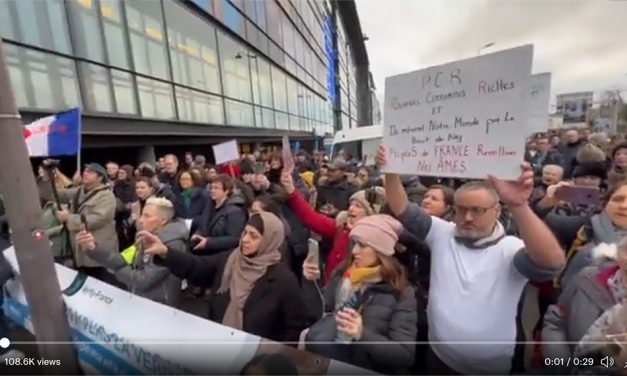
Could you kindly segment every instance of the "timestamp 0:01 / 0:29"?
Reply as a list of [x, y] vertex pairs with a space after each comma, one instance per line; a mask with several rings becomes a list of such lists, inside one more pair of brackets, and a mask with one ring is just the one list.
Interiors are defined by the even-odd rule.
[[557, 358], [550, 358], [548, 357], [544, 359], [545, 366], [549, 367], [553, 366], [554, 367], [589, 367], [594, 366], [594, 358], [590, 357], [586, 358], [571, 357], [563, 358], [555, 357]]

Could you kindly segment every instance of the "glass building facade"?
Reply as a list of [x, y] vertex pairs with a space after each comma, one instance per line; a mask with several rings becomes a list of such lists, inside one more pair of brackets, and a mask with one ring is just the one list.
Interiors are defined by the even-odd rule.
[[[333, 134], [333, 114], [327, 86], [328, 63], [324, 53], [323, 23], [331, 8], [328, 0], [1, 0], [0, 5], [0, 35], [5, 42], [5, 55], [16, 101], [22, 111], [53, 112], [77, 106], [91, 116], [148, 119], [176, 123], [279, 129], [288, 131], [314, 132], [318, 135]], [[356, 127], [355, 77], [352, 59], [341, 22], [338, 18], [339, 76], [343, 127]]]

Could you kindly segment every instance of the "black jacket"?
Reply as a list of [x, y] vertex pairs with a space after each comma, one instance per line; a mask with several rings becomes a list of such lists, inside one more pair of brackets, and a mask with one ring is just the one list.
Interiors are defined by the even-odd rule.
[[220, 208], [216, 209], [214, 204], [210, 199], [202, 214], [197, 220], [197, 225], [193, 225], [191, 229], [196, 229], [195, 232], [202, 236], [209, 238], [206, 247], [198, 253], [204, 254], [214, 254], [218, 252], [229, 251], [237, 247], [239, 243], [239, 240], [247, 221], [247, 214], [243, 206], [245, 201], [243, 197], [238, 195], [232, 195]]
[[209, 197], [205, 190], [201, 188], [193, 188], [191, 196], [190, 206], [186, 207], [182, 196], [182, 192], [177, 191], [173, 194], [175, 194], [175, 198], [174, 205], [176, 216], [180, 218], [190, 219], [194, 219], [202, 215], [209, 200]]
[[131, 203], [135, 201], [135, 187], [132, 181], [127, 180], [125, 181], [116, 181], [113, 188], [113, 192], [116, 198], [124, 204]]
[[331, 204], [340, 211], [348, 209], [350, 198], [358, 189], [358, 187], [351, 183], [350, 184], [346, 178], [338, 182], [327, 182], [318, 187], [316, 209], [319, 210], [326, 204]]
[[[262, 337], [276, 341], [285, 341], [294, 342], [298, 341], [300, 333], [305, 327], [305, 307], [296, 278], [282, 262], [268, 268], [265, 274], [255, 284], [245, 304], [243, 312], [243, 331]], [[182, 279], [187, 279], [191, 284], [211, 289], [212, 294], [210, 298], [208, 318], [213, 321], [221, 323], [230, 301], [230, 296], [228, 292], [224, 294], [215, 294], [220, 285], [225, 265], [230, 253], [226, 252], [208, 257], [200, 257], [188, 253], [174, 252], [168, 252], [167, 259], [155, 258], [155, 263], [166, 266], [173, 274]]]

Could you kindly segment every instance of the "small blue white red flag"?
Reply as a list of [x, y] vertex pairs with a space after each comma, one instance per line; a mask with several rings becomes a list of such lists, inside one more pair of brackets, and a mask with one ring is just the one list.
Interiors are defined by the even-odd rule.
[[77, 108], [63, 112], [36, 120], [30, 124], [24, 126], [23, 130], [26, 143], [31, 157], [50, 157], [75, 155], [79, 154], [81, 143], [81, 111]]

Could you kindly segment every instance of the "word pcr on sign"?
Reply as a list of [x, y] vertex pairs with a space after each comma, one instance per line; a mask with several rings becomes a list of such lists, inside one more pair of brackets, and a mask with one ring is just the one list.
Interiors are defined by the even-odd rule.
[[508, 180], [517, 178], [524, 158], [525, 142], [530, 116], [528, 103], [531, 97], [531, 72], [533, 48], [530, 44], [484, 56], [462, 60], [389, 77], [385, 81], [383, 141], [390, 153], [388, 162], [382, 172], [444, 177], [475, 179], [483, 179], [488, 174]]

